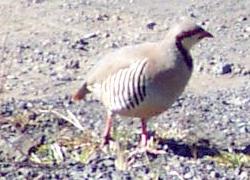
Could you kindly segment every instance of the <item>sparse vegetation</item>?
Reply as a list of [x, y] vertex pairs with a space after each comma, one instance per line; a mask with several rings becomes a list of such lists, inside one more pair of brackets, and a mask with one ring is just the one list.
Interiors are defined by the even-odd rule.
[[33, 162], [42, 165], [50, 165], [57, 164], [61, 163], [64, 159], [64, 149], [60, 147], [57, 143], [52, 143], [54, 144], [48, 144], [42, 145], [38, 147], [36, 152], [32, 152], [30, 155], [29, 159]]
[[242, 153], [230, 152], [222, 151], [220, 154], [214, 157], [207, 158], [213, 161], [222, 166], [225, 166], [231, 168], [236, 168], [243, 167], [250, 168], [250, 156]]

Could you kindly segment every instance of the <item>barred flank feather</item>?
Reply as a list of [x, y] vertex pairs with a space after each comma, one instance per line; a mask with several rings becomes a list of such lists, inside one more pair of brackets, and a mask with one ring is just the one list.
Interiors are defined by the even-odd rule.
[[146, 87], [145, 75], [146, 59], [142, 61], [138, 61], [128, 68], [122, 69], [117, 72], [117, 73], [110, 76], [102, 83], [102, 92], [107, 98], [109, 102], [107, 103], [109, 107], [112, 111], [118, 111], [124, 109], [130, 109], [135, 108], [141, 104], [144, 100], [146, 96], [146, 91], [145, 87]]

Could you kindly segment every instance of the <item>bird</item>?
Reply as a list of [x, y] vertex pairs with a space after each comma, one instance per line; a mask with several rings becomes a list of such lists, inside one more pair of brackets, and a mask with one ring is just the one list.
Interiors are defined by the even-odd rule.
[[212, 38], [213, 35], [197, 24], [190, 19], [184, 18], [170, 28], [162, 40], [155, 42], [146, 42], [135, 45], [126, 46], [114, 51], [110, 52], [103, 56], [97, 64], [87, 75], [81, 87], [73, 96], [74, 101], [85, 99], [86, 95], [90, 93], [94, 95], [105, 107], [107, 112], [107, 116], [101, 146], [108, 145], [111, 138], [110, 133], [113, 119], [117, 115], [135, 118], [139, 118], [141, 123], [141, 132], [140, 147], [150, 152], [148, 140], [147, 122], [151, 117], [156, 116], [166, 111], [176, 100], [183, 92], [192, 74], [193, 68], [193, 60], [190, 51], [193, 46], [205, 38]]

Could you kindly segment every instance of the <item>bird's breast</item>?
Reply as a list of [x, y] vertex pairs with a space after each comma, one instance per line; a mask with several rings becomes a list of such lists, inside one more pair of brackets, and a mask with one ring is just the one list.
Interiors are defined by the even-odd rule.
[[189, 80], [191, 75], [191, 70], [190, 72], [187, 68], [179, 66], [181, 67], [174, 68], [171, 70], [166, 71], [168, 72], [163, 72], [157, 76], [150, 83], [148, 88], [149, 100], [157, 106], [162, 107], [169, 108], [174, 102], [181, 94], [184, 90]]

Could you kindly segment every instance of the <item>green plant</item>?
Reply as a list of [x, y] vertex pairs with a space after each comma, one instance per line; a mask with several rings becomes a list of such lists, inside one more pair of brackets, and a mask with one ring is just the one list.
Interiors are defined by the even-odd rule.
[[230, 152], [223, 151], [218, 155], [214, 157], [209, 157], [208, 159], [212, 160], [218, 164], [221, 165], [229, 167], [234, 168], [245, 166], [246, 167], [250, 167], [250, 156], [245, 154], [240, 153]]
[[64, 149], [56, 143], [52, 143], [54, 144], [48, 144], [42, 145], [37, 148], [37, 151], [31, 153], [30, 158], [31, 161], [40, 164], [47, 165], [51, 165], [56, 163], [57, 164], [61, 163], [64, 159]]

